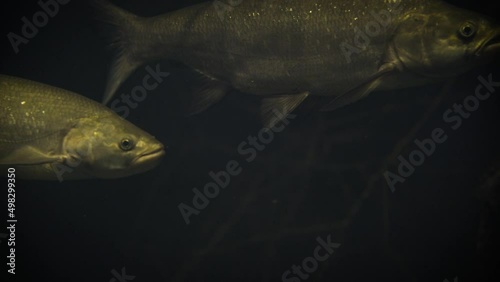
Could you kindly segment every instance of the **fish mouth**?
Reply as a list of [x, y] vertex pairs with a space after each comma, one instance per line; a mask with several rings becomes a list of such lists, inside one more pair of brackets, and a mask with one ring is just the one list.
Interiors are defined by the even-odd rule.
[[483, 41], [476, 52], [476, 56], [487, 55], [489, 54], [500, 53], [500, 30], [498, 30], [493, 33], [485, 40]]
[[157, 164], [162, 159], [165, 154], [165, 151], [163, 146], [162, 145], [150, 151], [144, 153], [136, 157], [132, 162], [132, 164], [152, 164], [153, 166]]

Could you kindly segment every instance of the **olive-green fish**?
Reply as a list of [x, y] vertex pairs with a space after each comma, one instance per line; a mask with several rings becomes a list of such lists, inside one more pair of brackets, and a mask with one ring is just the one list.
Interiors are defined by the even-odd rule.
[[17, 178], [41, 180], [58, 180], [96, 178], [114, 178], [123, 177], [147, 171], [156, 166], [164, 155], [163, 145], [152, 136], [125, 120], [103, 105], [87, 98], [65, 90], [29, 80], [4, 75], [0, 75], [0, 169], [5, 172], [11, 167], [15, 168]]
[[292, 111], [310, 95], [322, 96], [328, 98], [321, 110], [333, 110], [361, 99], [375, 90], [398, 89], [431, 83], [459, 75], [484, 62], [500, 49], [500, 28], [489, 19], [477, 13], [459, 8], [438, 0], [239, 0], [235, 1], [212, 1], [149, 18], [137, 16], [106, 2], [99, 2], [109, 21], [117, 30], [114, 40], [120, 51], [111, 71], [103, 103], [109, 102], [119, 87], [135, 69], [149, 61], [163, 59], [178, 61], [201, 73], [208, 84], [198, 93], [197, 103], [192, 108], [193, 113], [201, 112], [218, 101], [231, 89], [262, 96], [262, 116], [266, 124], [272, 123], [273, 109], [285, 114]]

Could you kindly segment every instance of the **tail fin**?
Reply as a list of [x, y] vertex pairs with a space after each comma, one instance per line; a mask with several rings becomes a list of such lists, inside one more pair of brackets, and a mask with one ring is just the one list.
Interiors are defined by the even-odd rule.
[[132, 38], [136, 33], [137, 28], [140, 24], [139, 17], [114, 5], [106, 0], [94, 0], [93, 3], [102, 16], [101, 20], [110, 26], [112, 31], [110, 32], [111, 36], [110, 44], [112, 48], [117, 50], [117, 53], [108, 76], [107, 84], [102, 103], [107, 104], [113, 97], [115, 93], [122, 84], [141, 64], [138, 60], [134, 60], [132, 52], [136, 44], [140, 44], [140, 42]]

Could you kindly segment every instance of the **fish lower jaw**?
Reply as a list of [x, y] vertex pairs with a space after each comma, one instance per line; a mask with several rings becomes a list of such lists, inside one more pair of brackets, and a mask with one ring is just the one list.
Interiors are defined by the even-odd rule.
[[497, 31], [490, 36], [480, 44], [480, 45], [475, 53], [476, 56], [481, 56], [487, 54], [500, 53], [500, 31]]
[[166, 154], [162, 147], [159, 149], [154, 151], [146, 154], [144, 154], [136, 158], [132, 161], [131, 166], [140, 168], [141, 171], [146, 171], [151, 169], [157, 166], [165, 155]]

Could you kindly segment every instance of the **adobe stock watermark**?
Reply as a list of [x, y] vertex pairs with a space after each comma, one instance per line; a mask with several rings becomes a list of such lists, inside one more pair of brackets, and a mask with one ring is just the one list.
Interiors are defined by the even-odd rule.
[[239, 6], [243, 1], [244, 0], [229, 0], [225, 1], [215, 0], [213, 3], [213, 5], [220, 19], [220, 20], [224, 20], [227, 13], [233, 11], [235, 7]]
[[54, 18], [58, 14], [60, 10], [60, 5], [64, 5], [69, 4], [70, 0], [39, 0], [38, 4], [41, 9], [33, 14], [30, 20], [26, 17], [21, 18], [23, 25], [21, 29], [21, 35], [11, 32], [6, 35], [15, 53], [15, 54], [19, 54], [19, 45], [29, 43], [29, 40], [34, 38], [38, 33], [41, 28], [45, 27], [48, 23], [50, 18]]
[[340, 48], [348, 63], [352, 62], [351, 56], [354, 54], [359, 54], [365, 50], [371, 43], [371, 39], [381, 34], [392, 22], [394, 17], [401, 12], [401, 7], [399, 7], [402, 1], [387, 1], [388, 9], [383, 9], [378, 12], [371, 11], [370, 14], [373, 20], [368, 22], [362, 29], [355, 27], [354, 32], [354, 36], [352, 42], [345, 41], [340, 44]]
[[124, 94], [123, 92], [119, 98], [114, 99], [110, 106], [111, 110], [112, 110], [123, 118], [126, 119], [129, 115], [131, 109], [135, 109], [138, 107], [138, 103], [142, 102], [146, 99], [149, 92], [154, 90], [171, 74], [167, 72], [162, 72], [158, 63], [154, 69], [150, 66], [146, 66], [146, 70], [148, 74], [143, 77], [141, 86], [140, 84], [132, 88], [130, 94]]
[[126, 272], [126, 270], [124, 266], [121, 270], [121, 273], [117, 272], [115, 269], [111, 270], [111, 275], [112, 273], [114, 277], [109, 280], [109, 282], [124, 282], [131, 281], [135, 279], [135, 276], [129, 275]]
[[[203, 188], [203, 192], [196, 188], [192, 189], [194, 195], [192, 201], [192, 207], [182, 202], [177, 206], [186, 224], [190, 225], [190, 217], [193, 215], [199, 215], [201, 210], [205, 209], [210, 204], [210, 199], [214, 199], [220, 194], [221, 188], [224, 189], [230, 184], [232, 178], [242, 174], [243, 168], [239, 162], [235, 160], [231, 160], [226, 163], [225, 169], [216, 173], [212, 171], [208, 174], [211, 179]], [[274, 108], [273, 112], [277, 121], [273, 127], [269, 128], [262, 128], [256, 136], [250, 135], [247, 140], [240, 143], [237, 148], [237, 152], [241, 155], [248, 164], [256, 159], [258, 152], [262, 152], [274, 139], [276, 134], [285, 130], [285, 126], [289, 125], [291, 119], [295, 119], [297, 115], [291, 114], [285, 115]]]
[[[430, 137], [423, 140], [414, 139], [414, 143], [417, 148], [410, 152], [407, 158], [400, 155], [398, 157], [399, 162], [397, 173], [394, 173], [388, 170], [383, 174], [389, 187], [392, 192], [396, 190], [395, 185], [398, 183], [403, 183], [415, 172], [416, 168], [423, 165], [427, 158], [431, 157], [435, 152], [438, 145], [442, 144], [448, 140], [448, 136], [445, 129], [438, 127], [431, 131]], [[493, 81], [492, 73], [486, 78], [478, 76], [479, 83], [475, 89], [475, 94], [467, 96], [461, 104], [454, 104], [452, 108], [447, 109], [443, 114], [443, 120], [445, 124], [444, 128], [450, 128], [454, 131], [458, 130], [463, 125], [463, 121], [470, 118], [472, 113], [478, 110], [480, 103], [486, 101], [496, 90], [495, 88], [500, 87], [500, 82]]]
[[[334, 253], [335, 249], [339, 248], [341, 244], [331, 242], [331, 235], [328, 235], [326, 241], [318, 236], [316, 240], [318, 244], [313, 251], [313, 255], [304, 259], [300, 265], [292, 265], [291, 270], [286, 270], [282, 275], [282, 282], [298, 282], [309, 279], [311, 275], [318, 269], [319, 263], [325, 261]], [[306, 273], [302, 272], [303, 269]]]

